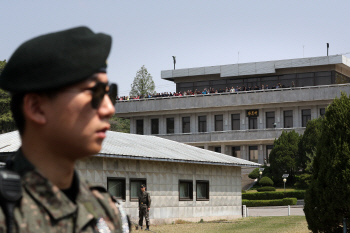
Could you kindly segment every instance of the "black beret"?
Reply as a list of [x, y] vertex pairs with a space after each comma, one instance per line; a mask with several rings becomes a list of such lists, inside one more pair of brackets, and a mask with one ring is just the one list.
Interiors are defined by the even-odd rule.
[[22, 44], [14, 53], [9, 60], [0, 76], [0, 87], [13, 93], [18, 93], [49, 90], [55, 89], [66, 86], [85, 80], [95, 73], [106, 69], [106, 61], [111, 48], [111, 36], [100, 33], [96, 34], [86, 27], [79, 27], [70, 29], [40, 36], [32, 39]]
[[147, 185], [143, 184], [142, 183], [141, 188], [145, 188], [146, 186]]

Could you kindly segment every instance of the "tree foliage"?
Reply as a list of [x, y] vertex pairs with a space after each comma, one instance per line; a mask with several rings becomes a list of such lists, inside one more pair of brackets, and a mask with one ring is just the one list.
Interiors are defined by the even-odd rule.
[[274, 182], [268, 177], [262, 177], [259, 182], [260, 185], [263, 186], [273, 186]]
[[322, 122], [324, 118], [321, 117], [319, 118], [308, 121], [304, 134], [302, 135], [298, 146], [299, 148], [298, 157], [297, 162], [299, 167], [301, 167], [305, 172], [305, 168], [306, 170], [308, 164], [311, 165], [310, 163], [313, 158], [314, 152], [316, 148], [318, 142], [321, 135], [321, 130]]
[[252, 172], [248, 174], [248, 177], [252, 179], [256, 179], [259, 178], [259, 168], [255, 168]]
[[[328, 107], [326, 111], [325, 118], [322, 123], [321, 134], [316, 149], [316, 154], [313, 165], [313, 176], [309, 188], [306, 193], [304, 210], [309, 229], [314, 232], [342, 232], [342, 224], [343, 218], [350, 218], [350, 134], [350, 98], [346, 94], [342, 93], [340, 98], [336, 98]], [[349, 224], [348, 227], [348, 232], [350, 229]]]
[[155, 84], [151, 75], [147, 70], [144, 65], [137, 71], [137, 72], [133, 82], [131, 85], [131, 90], [129, 94], [131, 96], [144, 96], [149, 93], [154, 94], [155, 90]]
[[[5, 91], [1, 89], [0, 90], [0, 133], [4, 133], [6, 132], [13, 131], [15, 128], [14, 120], [13, 120], [11, 111], [10, 110], [10, 101], [11, 99], [9, 94]], [[2, 61], [0, 61], [0, 75], [6, 64], [6, 60]]]
[[272, 177], [275, 184], [279, 184], [282, 183], [282, 175], [286, 173], [290, 174], [288, 179], [287, 179], [290, 183], [294, 183], [294, 177], [295, 173], [298, 169], [297, 163], [298, 151], [298, 144], [300, 139], [300, 135], [293, 130], [289, 132], [283, 131], [280, 137], [274, 141], [274, 147], [271, 152], [269, 156], [270, 160], [270, 166], [272, 173]]
[[109, 121], [111, 125], [111, 126], [110, 130], [113, 131], [126, 133], [130, 133], [130, 121], [129, 119], [119, 118], [115, 115], [111, 117]]

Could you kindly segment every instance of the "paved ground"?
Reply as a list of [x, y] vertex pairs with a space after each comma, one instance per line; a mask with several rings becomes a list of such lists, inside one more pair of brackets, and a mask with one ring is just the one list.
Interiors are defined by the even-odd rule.
[[[248, 207], [248, 215], [249, 217], [268, 216], [288, 216], [288, 207], [286, 206], [273, 206], [269, 207]], [[303, 216], [305, 215], [303, 211], [303, 205], [295, 205], [290, 207], [290, 215], [294, 215]]]

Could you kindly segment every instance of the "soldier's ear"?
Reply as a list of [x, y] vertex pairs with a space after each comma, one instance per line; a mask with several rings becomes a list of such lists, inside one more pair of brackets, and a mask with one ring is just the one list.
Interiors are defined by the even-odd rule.
[[44, 125], [47, 121], [45, 114], [43, 110], [42, 105], [45, 100], [44, 100], [43, 96], [35, 93], [29, 93], [24, 96], [23, 103], [23, 111], [26, 118], [35, 123], [40, 125]]

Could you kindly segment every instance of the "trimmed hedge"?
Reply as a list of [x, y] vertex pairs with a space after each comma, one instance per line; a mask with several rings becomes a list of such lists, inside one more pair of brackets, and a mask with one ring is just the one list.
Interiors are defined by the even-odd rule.
[[297, 199], [295, 198], [283, 198], [283, 199], [265, 200], [247, 200], [243, 199], [242, 201], [242, 205], [246, 205], [248, 207], [267, 206], [281, 206], [292, 205], [296, 205], [297, 201]]
[[264, 177], [260, 179], [259, 184], [263, 186], [273, 186], [274, 182], [268, 177]]
[[295, 191], [283, 192], [265, 192], [247, 193], [243, 193], [242, 195], [242, 199], [251, 200], [272, 200], [276, 199], [289, 198], [304, 199], [305, 191], [303, 190], [299, 191]]
[[275, 187], [265, 186], [266, 187], [257, 188], [257, 191], [260, 192], [277, 191], [276, 190], [276, 188]]

